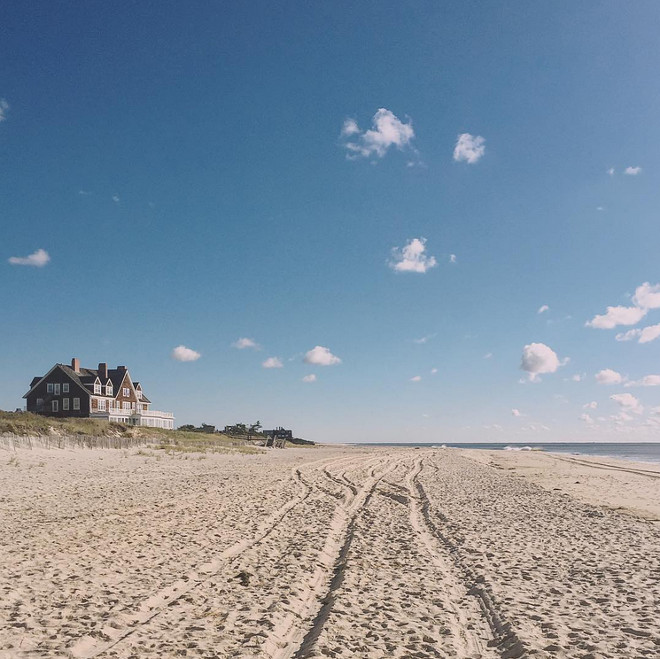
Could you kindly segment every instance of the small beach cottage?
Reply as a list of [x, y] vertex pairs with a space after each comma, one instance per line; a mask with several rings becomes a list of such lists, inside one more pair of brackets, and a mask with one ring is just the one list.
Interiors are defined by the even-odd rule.
[[57, 363], [43, 376], [37, 376], [32, 379], [29, 391], [23, 396], [27, 401], [26, 408], [28, 412], [55, 417], [79, 417], [96, 418], [125, 423], [130, 425], [156, 427], [170, 429], [174, 428], [174, 414], [150, 409], [151, 401], [144, 395], [140, 382], [133, 382], [126, 366], [118, 366], [114, 369], [108, 369], [107, 363], [99, 363], [97, 369], [81, 368], [79, 359], [73, 358], [70, 366]]

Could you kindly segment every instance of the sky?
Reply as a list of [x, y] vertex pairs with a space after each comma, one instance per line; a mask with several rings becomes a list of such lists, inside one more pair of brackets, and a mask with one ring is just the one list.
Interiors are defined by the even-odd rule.
[[154, 1], [5, 3], [0, 9], [0, 346], [0, 409], [20, 408], [31, 378], [77, 356], [86, 367], [126, 365], [157, 409], [175, 412], [177, 424], [254, 422], [291, 428], [297, 436], [324, 442], [441, 442], [660, 441], [660, 92], [660, 6], [656, 1], [532, 2], [181, 2]]

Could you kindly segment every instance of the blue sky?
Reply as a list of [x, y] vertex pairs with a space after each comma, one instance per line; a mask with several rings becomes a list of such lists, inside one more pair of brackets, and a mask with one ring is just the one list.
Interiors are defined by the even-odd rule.
[[[64, 3], [37, 2], [0, 8], [5, 33], [0, 48], [0, 220], [2, 227], [0, 279], [0, 408], [15, 409], [33, 376], [76, 355], [85, 366], [126, 364], [157, 408], [174, 411], [178, 423], [229, 423], [259, 419], [320, 441], [645, 441], [659, 438], [660, 377], [660, 347], [653, 331], [627, 333], [659, 324], [660, 163], [659, 8], [657, 2], [323, 3]], [[180, 345], [201, 356], [189, 362], [173, 358]], [[260, 348], [233, 346], [241, 337], [253, 340]]]

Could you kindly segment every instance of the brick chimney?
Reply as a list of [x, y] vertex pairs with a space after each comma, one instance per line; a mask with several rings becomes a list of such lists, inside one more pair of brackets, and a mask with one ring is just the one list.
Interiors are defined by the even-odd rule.
[[74, 372], [79, 373], [80, 371], [80, 360], [77, 358], [73, 358], [71, 363], [71, 367]]
[[99, 363], [98, 366], [98, 375], [104, 385], [108, 378], [108, 368], [107, 363]]

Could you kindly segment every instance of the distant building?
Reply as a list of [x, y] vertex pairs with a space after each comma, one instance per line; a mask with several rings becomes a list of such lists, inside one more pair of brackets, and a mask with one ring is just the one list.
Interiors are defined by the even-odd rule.
[[288, 430], [281, 427], [279, 427], [272, 430], [263, 430], [262, 433], [268, 437], [275, 439], [289, 440], [293, 439], [293, 435], [292, 430]]
[[26, 411], [47, 416], [61, 418], [70, 417], [103, 419], [138, 426], [144, 426], [170, 429], [174, 428], [174, 414], [150, 409], [151, 401], [144, 395], [140, 382], [133, 382], [125, 365], [109, 370], [106, 363], [99, 363], [97, 369], [81, 368], [79, 360], [75, 357], [70, 365], [56, 364], [43, 376], [37, 376], [32, 379], [29, 391], [22, 397], [27, 400]]

